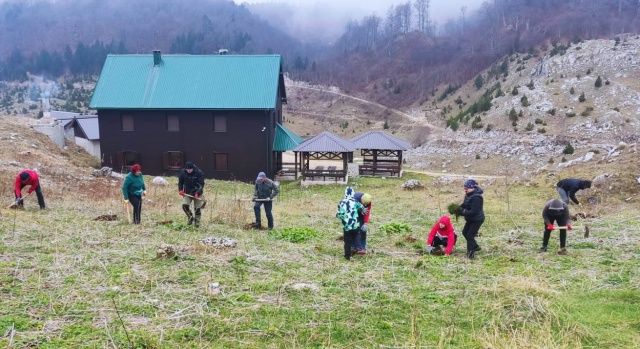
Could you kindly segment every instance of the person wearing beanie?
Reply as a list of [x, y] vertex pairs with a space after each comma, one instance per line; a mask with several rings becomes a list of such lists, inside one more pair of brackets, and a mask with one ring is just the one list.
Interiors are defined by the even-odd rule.
[[560, 200], [558, 199], [552, 199], [546, 203], [542, 212], [542, 216], [544, 221], [544, 228], [543, 243], [540, 251], [546, 253], [551, 233], [554, 229], [554, 222], [559, 226], [567, 228], [560, 228], [560, 249], [557, 254], [563, 255], [566, 254], [566, 245], [567, 229], [572, 230], [570, 215], [568, 205]]
[[569, 199], [578, 205], [581, 205], [575, 195], [578, 190], [586, 189], [591, 188], [592, 182], [588, 180], [577, 179], [573, 178], [567, 178], [561, 180], [556, 184], [556, 188], [562, 200], [565, 204], [569, 204]]
[[457, 240], [457, 235], [451, 222], [451, 217], [444, 215], [438, 221], [432, 228], [427, 239], [427, 246], [426, 251], [430, 254], [441, 252], [441, 247], [445, 247], [444, 253], [447, 257], [450, 255]]
[[21, 193], [23, 188], [28, 185], [31, 187], [28, 190], [28, 195], [35, 191], [40, 209], [45, 209], [45, 203], [41, 188], [39, 181], [39, 177], [36, 171], [25, 169], [18, 174], [15, 179], [14, 187], [14, 191], [17, 207], [23, 208], [23, 198]]
[[345, 259], [350, 260], [351, 256], [351, 247], [357, 238], [360, 227], [359, 215], [364, 214], [365, 207], [355, 199], [355, 192], [352, 187], [346, 187], [344, 198], [340, 201], [337, 207], [336, 218], [340, 219], [343, 226], [344, 254]]
[[275, 182], [268, 178], [264, 172], [259, 172], [255, 182], [254, 197], [253, 195], [255, 219], [254, 228], [261, 228], [261, 205], [264, 205], [264, 208], [268, 223], [268, 229], [271, 230], [274, 228], [274, 224], [272, 212], [273, 199], [280, 193], [279, 185]]
[[471, 259], [475, 258], [475, 252], [480, 251], [481, 249], [476, 240], [479, 230], [485, 219], [485, 215], [483, 209], [483, 191], [474, 179], [468, 179], [463, 186], [465, 193], [465, 197], [463, 202], [460, 206], [462, 210], [461, 214], [465, 219], [465, 224], [462, 233], [467, 242], [467, 258]]
[[356, 239], [354, 239], [351, 245], [351, 251], [356, 253], [362, 255], [367, 253], [366, 246], [367, 238], [367, 234], [369, 226], [369, 220], [371, 212], [372, 202], [372, 198], [370, 194], [360, 192], [356, 192], [354, 196], [355, 200], [364, 206], [364, 210], [358, 212], [358, 219], [360, 226]]
[[[192, 162], [186, 162], [184, 168], [180, 173], [178, 183], [179, 195], [183, 197], [182, 208], [187, 217], [187, 225], [194, 225], [197, 229], [200, 225], [201, 219], [201, 210], [205, 202], [203, 192], [203, 190], [205, 183], [204, 173]], [[194, 209], [192, 213], [191, 206], [192, 202]]]
[[125, 205], [127, 204], [131, 204], [133, 208], [133, 224], [141, 224], [141, 216], [142, 198], [147, 196], [146, 188], [141, 170], [141, 165], [137, 164], [131, 165], [130, 173], [126, 176], [122, 186], [122, 191]]

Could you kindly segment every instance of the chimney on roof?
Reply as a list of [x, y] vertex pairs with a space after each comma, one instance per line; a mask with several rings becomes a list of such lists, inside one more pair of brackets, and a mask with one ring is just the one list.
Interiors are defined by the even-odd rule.
[[161, 51], [159, 50], [154, 50], [153, 53], [153, 58], [154, 66], [156, 66], [160, 65], [162, 59], [161, 58]]

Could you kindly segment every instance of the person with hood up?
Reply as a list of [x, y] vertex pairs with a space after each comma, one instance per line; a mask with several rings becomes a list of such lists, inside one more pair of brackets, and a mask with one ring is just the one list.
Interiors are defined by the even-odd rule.
[[257, 177], [255, 183], [255, 187], [253, 201], [255, 202], [254, 207], [255, 219], [254, 228], [261, 228], [261, 211], [260, 206], [264, 204], [265, 213], [267, 218], [268, 228], [271, 231], [274, 227], [272, 209], [273, 199], [279, 194], [280, 190], [278, 184], [266, 177], [265, 172], [260, 172]]
[[569, 199], [576, 204], [581, 206], [581, 203], [577, 199], [575, 195], [578, 190], [586, 189], [591, 188], [592, 182], [588, 180], [577, 179], [573, 178], [567, 178], [561, 180], [556, 184], [556, 188], [562, 200], [565, 204], [569, 204]]
[[140, 224], [141, 220], [141, 216], [142, 198], [147, 196], [146, 188], [141, 170], [141, 165], [135, 164], [131, 166], [130, 173], [126, 176], [122, 186], [122, 190], [125, 204], [131, 204], [133, 207], [133, 224]]
[[[347, 187], [345, 190], [345, 196], [339, 203], [337, 207], [336, 218], [341, 220], [343, 226], [344, 248], [344, 258], [350, 261], [351, 255], [351, 247], [358, 238], [358, 233], [361, 226], [358, 216], [365, 213], [364, 212], [365, 207], [355, 199], [355, 192], [352, 187]], [[358, 244], [357, 240], [355, 243]]]
[[14, 187], [14, 191], [17, 207], [23, 208], [23, 200], [21, 192], [24, 187], [28, 185], [31, 187], [28, 190], [28, 195], [35, 191], [40, 209], [45, 209], [45, 204], [44, 199], [39, 181], [39, 177], [36, 171], [25, 169], [18, 174], [15, 179]]
[[558, 252], [559, 255], [564, 255], [567, 253], [566, 248], [567, 229], [572, 231], [571, 220], [568, 205], [560, 200], [558, 199], [553, 199], [548, 201], [542, 212], [545, 228], [544, 227], [543, 243], [540, 252], [547, 252], [547, 248], [551, 233], [554, 229], [554, 222], [559, 226], [567, 228], [560, 228], [560, 249]]
[[360, 203], [364, 206], [364, 210], [358, 214], [358, 219], [360, 226], [358, 233], [358, 237], [352, 241], [351, 251], [361, 255], [367, 254], [366, 246], [367, 234], [369, 226], [369, 220], [371, 212], [372, 202], [371, 194], [359, 192], [356, 192], [354, 196], [355, 200]]
[[467, 258], [471, 259], [475, 258], [475, 252], [480, 251], [481, 249], [476, 240], [479, 230], [485, 219], [485, 215], [483, 209], [483, 191], [474, 179], [468, 179], [463, 186], [465, 193], [465, 197], [463, 203], [459, 206], [463, 211], [459, 213], [465, 218], [465, 224], [462, 233], [467, 242]]
[[[184, 169], [181, 172], [179, 176], [178, 183], [179, 194], [183, 197], [182, 207], [187, 217], [187, 225], [193, 225], [197, 228], [200, 226], [201, 216], [201, 209], [205, 202], [203, 195], [203, 190], [205, 183], [204, 178], [204, 174], [193, 162], [186, 162]], [[191, 211], [191, 203], [193, 203], [194, 208], [194, 212]]]
[[443, 246], [445, 248], [444, 254], [449, 257], [457, 240], [457, 236], [451, 222], [451, 217], [444, 215], [438, 221], [432, 228], [427, 239], [427, 253], [431, 254], [440, 252]]

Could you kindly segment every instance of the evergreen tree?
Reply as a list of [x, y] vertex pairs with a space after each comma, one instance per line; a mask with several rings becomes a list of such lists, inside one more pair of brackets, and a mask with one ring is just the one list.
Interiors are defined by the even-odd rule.
[[595, 82], [595, 87], [598, 88], [602, 86], [602, 80], [600, 76], [599, 75]]

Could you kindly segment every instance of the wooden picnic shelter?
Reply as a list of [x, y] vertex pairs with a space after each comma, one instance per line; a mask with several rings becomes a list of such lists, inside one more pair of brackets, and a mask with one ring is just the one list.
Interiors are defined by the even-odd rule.
[[[343, 139], [328, 131], [324, 131], [316, 136], [307, 140], [296, 147], [293, 151], [301, 153], [301, 167], [300, 171], [304, 181], [308, 178], [314, 180], [321, 177], [324, 181], [327, 178], [333, 178], [337, 182], [339, 178], [346, 182], [348, 174], [348, 163], [352, 161], [355, 146], [351, 141]], [[337, 166], [329, 166], [317, 165], [311, 169], [310, 160], [342, 160], [342, 168], [338, 170]]]
[[276, 123], [275, 135], [274, 139], [273, 150], [275, 153], [276, 164], [275, 169], [276, 170], [275, 177], [283, 177], [292, 176], [294, 179], [297, 178], [298, 164], [298, 153], [294, 151], [294, 163], [283, 161], [283, 152], [292, 151], [305, 140], [279, 123]]
[[356, 149], [360, 149], [363, 160], [363, 164], [359, 165], [359, 175], [375, 175], [401, 176], [402, 166], [402, 152], [411, 148], [410, 143], [383, 132], [379, 131], [372, 131], [360, 135], [350, 140], [355, 145]]

